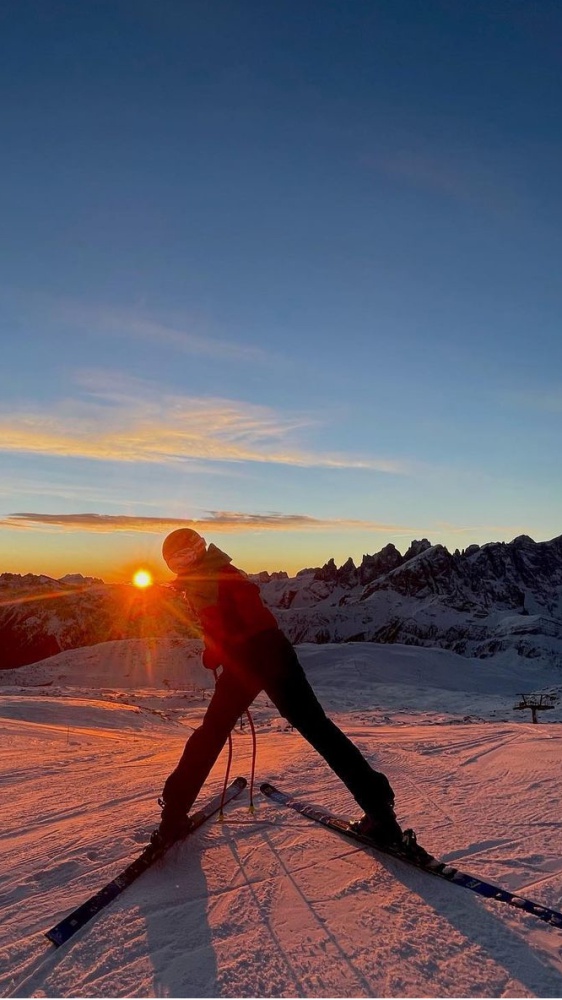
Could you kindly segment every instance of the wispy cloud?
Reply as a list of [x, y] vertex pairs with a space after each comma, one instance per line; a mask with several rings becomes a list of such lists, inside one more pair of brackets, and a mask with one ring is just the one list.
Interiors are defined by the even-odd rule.
[[411, 183], [418, 187], [429, 188], [447, 195], [465, 200], [471, 195], [471, 189], [466, 172], [445, 162], [441, 159], [410, 150], [406, 152], [396, 152], [381, 156], [372, 161], [373, 165], [383, 172]]
[[198, 519], [187, 519], [167, 517], [116, 515], [108, 515], [92, 513], [67, 514], [13, 513], [0, 520], [0, 528], [41, 529], [49, 528], [73, 531], [116, 532], [141, 532], [162, 533], [180, 527], [191, 527], [202, 533], [208, 530], [221, 532], [266, 530], [271, 531], [304, 531], [328, 529], [349, 530], [357, 529], [381, 532], [413, 531], [411, 527], [354, 519], [322, 519], [306, 515], [277, 513], [253, 514], [225, 511], [210, 511], [206, 516]]
[[282, 416], [271, 408], [235, 400], [202, 398], [169, 393], [150, 382], [98, 372], [82, 373], [79, 382], [86, 395], [47, 406], [0, 414], [0, 451], [130, 463], [176, 464], [196, 460], [212, 463], [255, 462], [291, 466], [373, 470], [384, 473], [403, 474], [408, 471], [403, 462], [388, 458], [306, 450], [296, 439], [297, 432], [318, 425], [318, 420], [302, 415]]
[[86, 331], [93, 331], [112, 337], [121, 337], [153, 343], [162, 348], [168, 347], [187, 354], [210, 358], [216, 361], [239, 361], [245, 363], [268, 363], [273, 360], [267, 352], [258, 347], [197, 332], [192, 329], [195, 323], [186, 322], [171, 324], [151, 318], [141, 309], [91, 305], [67, 300], [58, 300], [53, 306], [54, 315], [57, 320], [67, 326]]
[[544, 413], [549, 413], [562, 414], [562, 386], [549, 389], [523, 389], [506, 393], [505, 398], [509, 404]]
[[514, 206], [519, 199], [506, 182], [505, 170], [497, 163], [478, 154], [468, 156], [466, 150], [436, 150], [417, 147], [410, 142], [399, 148], [383, 151], [368, 158], [368, 165], [377, 171], [418, 189], [435, 193], [458, 202], [484, 206], [495, 213], [502, 213]]
[[465, 536], [476, 536], [490, 540], [503, 540], [507, 538], [512, 539], [518, 535], [528, 533], [528, 526], [521, 524], [466, 524], [456, 525], [446, 521], [436, 521], [430, 529], [430, 534], [442, 536], [444, 535]]

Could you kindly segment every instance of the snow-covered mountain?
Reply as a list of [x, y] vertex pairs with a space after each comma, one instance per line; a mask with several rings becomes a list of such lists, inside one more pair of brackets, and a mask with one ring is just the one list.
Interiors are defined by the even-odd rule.
[[403, 556], [392, 544], [371, 556], [365, 556], [357, 568], [351, 559], [338, 569], [332, 559], [323, 568], [304, 570], [292, 579], [260, 574], [259, 580], [262, 594], [293, 642], [343, 642], [354, 641], [395, 642], [450, 649], [462, 655], [486, 657], [508, 650], [524, 656], [562, 665], [562, 536], [539, 544], [523, 535], [508, 543], [491, 543], [451, 553], [442, 545], [432, 546], [428, 540], [414, 541]]
[[[413, 541], [403, 556], [393, 544], [372, 555], [365, 555], [358, 567], [350, 559], [338, 568], [332, 558], [321, 568], [301, 570], [293, 579], [282, 573], [255, 575], [263, 597], [292, 641], [316, 643], [360, 641], [410, 644], [447, 649], [465, 656], [488, 657], [507, 652], [562, 666], [562, 536], [540, 543], [521, 535], [509, 543], [494, 542], [451, 553], [442, 545], [431, 545], [427, 539]], [[0, 668], [9, 668], [31, 663], [64, 650], [115, 639], [160, 636], [188, 638], [194, 634], [181, 599], [170, 588], [155, 586], [142, 593], [130, 586], [105, 585], [100, 581], [74, 576], [55, 581], [45, 576], [0, 575]]]
[[192, 625], [186, 618], [185, 607], [180, 597], [167, 587], [154, 586], [143, 592], [130, 585], [108, 585], [99, 580], [73, 575], [58, 581], [46, 576], [6, 574], [0, 575], [0, 669], [13, 668], [40, 660], [66, 650], [83, 647], [110, 640], [159, 636], [188, 638], [194, 634]]

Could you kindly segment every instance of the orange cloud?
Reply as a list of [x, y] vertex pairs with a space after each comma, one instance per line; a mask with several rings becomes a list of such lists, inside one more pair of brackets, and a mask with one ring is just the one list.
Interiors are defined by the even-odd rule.
[[416, 530], [408, 526], [387, 524], [355, 519], [321, 519], [299, 514], [251, 514], [223, 511], [211, 511], [207, 517], [199, 519], [97, 514], [93, 513], [71, 514], [15, 513], [0, 520], [0, 528], [44, 528], [48, 527], [73, 531], [128, 532], [144, 532], [163, 533], [178, 527], [192, 527], [199, 531], [252, 531], [256, 530], [291, 531], [334, 528], [341, 529], [358, 529], [385, 532], [402, 532]]
[[351, 468], [403, 475], [407, 470], [404, 463], [391, 459], [309, 451], [292, 441], [296, 432], [316, 422], [309, 418], [280, 416], [270, 408], [232, 400], [191, 397], [160, 392], [154, 385], [133, 379], [122, 379], [107, 373], [83, 375], [80, 380], [89, 398], [66, 401], [53, 406], [51, 413], [45, 409], [0, 415], [0, 450], [7, 452], [42, 454], [54, 456], [119, 462], [173, 464], [196, 460], [212, 463], [255, 462], [304, 467]]

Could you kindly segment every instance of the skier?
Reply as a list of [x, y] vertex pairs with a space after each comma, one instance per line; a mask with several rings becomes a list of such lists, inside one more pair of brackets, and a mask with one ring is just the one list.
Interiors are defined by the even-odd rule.
[[394, 793], [386, 776], [371, 767], [357, 748], [326, 715], [315, 695], [291, 644], [261, 600], [258, 587], [241, 571], [231, 564], [231, 558], [192, 529], [180, 527], [165, 538], [162, 551], [164, 560], [177, 577], [173, 584], [183, 595], [200, 624], [204, 643], [202, 663], [217, 674], [218, 668], [222, 669], [202, 724], [189, 738], [177, 766], [165, 782], [162, 795], [162, 818], [156, 835], [164, 841], [174, 840], [185, 830], [188, 813], [237, 720], [249, 707], [260, 691], [264, 690], [279, 712], [316, 749], [347, 787], [365, 814], [357, 826], [382, 845], [400, 842], [403, 835], [393, 809]]

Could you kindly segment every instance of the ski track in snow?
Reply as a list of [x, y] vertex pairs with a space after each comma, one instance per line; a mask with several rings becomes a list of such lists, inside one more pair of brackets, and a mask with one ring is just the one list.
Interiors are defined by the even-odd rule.
[[[162, 683], [167, 676], [165, 650], [150, 658], [138, 642], [104, 643], [0, 675], [0, 772], [3, 822], [0, 837], [0, 995], [18, 997], [303, 997], [562, 997], [562, 932], [504, 905], [487, 900], [351, 843], [257, 794], [255, 817], [249, 813], [247, 792], [227, 808], [225, 823], [210, 821], [187, 842], [179, 844], [59, 950], [47, 942], [43, 932], [133, 860], [159, 818], [156, 799], [192, 728], [199, 723], [211, 693], [195, 657], [186, 661], [183, 688]], [[519, 661], [513, 686], [503, 665], [504, 690], [478, 665], [441, 651], [361, 644], [300, 648], [302, 661], [330, 714], [395, 785], [399, 820], [417, 830], [420, 842], [446, 861], [558, 909], [562, 908], [562, 861], [559, 806], [562, 796], [562, 726], [558, 720], [533, 726], [511, 710], [526, 665]], [[257, 785], [267, 779], [309, 801], [349, 816], [358, 813], [352, 798], [326, 765], [260, 696], [254, 709], [258, 733]], [[251, 743], [247, 729], [235, 732], [234, 772], [249, 776]], [[221, 790], [226, 754], [221, 755], [200, 798]], [[547, 682], [529, 662], [529, 690]], [[463, 701], [479, 713], [467, 721]], [[130, 688], [131, 663], [138, 687]]]

